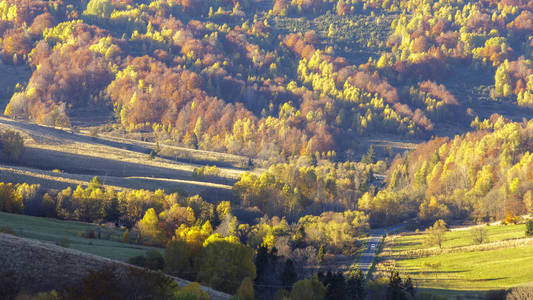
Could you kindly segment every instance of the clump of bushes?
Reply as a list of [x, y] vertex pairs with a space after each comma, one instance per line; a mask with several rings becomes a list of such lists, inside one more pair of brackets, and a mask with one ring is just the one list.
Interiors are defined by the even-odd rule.
[[128, 259], [128, 263], [145, 268], [156, 270], [160, 270], [164, 268], [165, 263], [164, 259], [162, 255], [159, 251], [151, 249], [147, 251], [144, 255], [136, 256]]
[[16, 235], [15, 234], [14, 229], [8, 226], [2, 226], [4, 227], [0, 227], [0, 233], [8, 234], [12, 235]]
[[193, 174], [194, 177], [199, 178], [209, 176], [217, 176], [220, 174], [220, 170], [215, 166], [210, 166], [208, 165], [203, 167], [197, 168], [194, 169]]
[[59, 247], [69, 248], [71, 244], [71, 243], [70, 239], [66, 238], [63, 238], [59, 239], [56, 243], [56, 245], [61, 246]]

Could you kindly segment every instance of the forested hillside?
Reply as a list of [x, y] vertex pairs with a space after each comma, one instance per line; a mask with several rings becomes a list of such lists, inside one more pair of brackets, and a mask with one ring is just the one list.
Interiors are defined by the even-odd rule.
[[509, 218], [531, 213], [533, 209], [532, 177], [533, 173], [533, 122], [517, 123], [506, 121], [501, 117], [497, 117], [478, 125], [485, 129], [452, 138], [438, 138], [421, 145], [414, 151], [401, 157], [396, 158], [389, 170], [386, 187], [375, 195], [368, 193], [359, 199], [359, 208], [370, 213], [372, 219], [379, 223], [394, 223], [404, 218], [417, 216], [421, 222], [431, 223], [438, 219], [488, 221]]
[[[243, 0], [0, 0], [0, 110], [11, 119], [1, 118], [0, 147], [2, 164], [10, 164], [10, 177], [0, 174], [0, 211], [120, 227], [123, 245], [142, 244], [165, 249], [165, 257], [158, 251], [132, 258], [130, 262], [202, 283], [246, 299], [285, 299], [360, 299], [388, 288], [383, 282], [365, 287], [363, 269], [354, 269], [361, 256], [372, 259], [386, 230], [406, 221], [419, 228], [446, 229], [446, 223], [502, 221], [518, 222], [520, 216], [533, 212], [533, 42], [533, 0]], [[405, 299], [415, 295], [412, 281], [392, 272], [389, 281]], [[47, 186], [55, 178], [64, 178], [62, 185]], [[46, 182], [31, 175], [47, 171]], [[24, 165], [24, 178], [12, 173]], [[339, 271], [351, 272], [349, 279]], [[319, 273], [331, 269], [340, 273]], [[18, 233], [0, 226], [1, 231]]]
[[[32, 73], [28, 80], [13, 87], [6, 114], [50, 125], [69, 126], [79, 118], [90, 116], [106, 117], [115, 130], [131, 132], [152, 132], [150, 138], [167, 143], [220, 151], [280, 161], [295, 155], [335, 152], [338, 159], [354, 159], [359, 137], [388, 134], [424, 138], [447, 131], [442, 128], [453, 128], [452, 132], [464, 132], [473, 118], [496, 102], [508, 102], [515, 106], [529, 106], [532, 102], [532, 7], [529, 1], [276, 1], [120, 1], [102, 0], [80, 1], [29, 1], [3, 0], [0, 7], [3, 62], [8, 65], [30, 65]], [[457, 85], [465, 83], [478, 94], [466, 95]], [[467, 72], [471, 78], [462, 81]]]

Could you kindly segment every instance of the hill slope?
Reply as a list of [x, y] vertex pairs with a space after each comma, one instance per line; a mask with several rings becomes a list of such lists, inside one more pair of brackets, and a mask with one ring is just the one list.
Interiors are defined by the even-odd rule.
[[[75, 282], [86, 276], [90, 270], [97, 270], [107, 267], [112, 267], [120, 269], [124, 269], [129, 265], [116, 261], [85, 253], [74, 250], [34, 241], [0, 233], [0, 265], [4, 271], [12, 270], [16, 272], [17, 277], [23, 289], [30, 292], [35, 292], [63, 287], [61, 286]], [[209, 293], [212, 299], [230, 299], [229, 295], [204, 287], [203, 289]], [[191, 282], [173, 277], [179, 286], [185, 286]]]

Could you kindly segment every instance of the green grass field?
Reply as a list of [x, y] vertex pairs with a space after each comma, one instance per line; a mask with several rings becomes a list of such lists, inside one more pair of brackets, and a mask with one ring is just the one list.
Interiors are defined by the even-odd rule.
[[[485, 226], [488, 235], [487, 242], [495, 242], [512, 239], [523, 238], [525, 237], [525, 224], [518, 224], [516, 225], [503, 225]], [[456, 231], [449, 231], [445, 233], [445, 240], [443, 244], [443, 248], [448, 248], [474, 245], [471, 230], [458, 230]], [[393, 251], [404, 251], [428, 248], [431, 246], [424, 245], [424, 236], [421, 232], [420, 234], [402, 236], [401, 238], [397, 239], [393, 245], [391, 245]]]
[[[423, 258], [402, 260], [397, 262], [400, 270], [414, 279], [418, 287], [440, 289], [469, 290], [484, 290], [506, 288], [527, 283], [533, 281], [533, 246], [526, 247], [508, 248], [485, 251], [446, 254]], [[436, 264], [441, 266], [435, 269], [427, 267], [427, 264]]]
[[78, 236], [82, 233], [86, 233], [89, 230], [98, 231], [98, 225], [85, 223], [19, 215], [0, 212], [0, 227], [8, 226], [14, 230], [16, 236], [37, 240], [48, 243], [54, 244], [63, 239], [68, 239], [70, 242], [70, 248], [107, 258], [125, 261], [131, 257], [144, 254], [151, 247], [130, 244], [122, 242], [122, 238], [123, 230], [116, 228], [109, 228], [101, 229], [101, 235], [102, 239], [91, 239]]
[[[399, 253], [411, 250], [424, 249], [430, 247], [423, 244], [424, 238], [423, 232], [418, 234], [398, 236], [387, 238], [384, 252], [379, 256], [384, 263], [376, 268], [383, 274], [388, 274], [386, 265], [390, 266], [391, 259], [396, 260], [391, 264], [403, 274], [412, 278], [417, 288], [439, 294], [454, 297], [458, 295], [474, 299], [488, 290], [502, 289], [533, 282], [533, 249], [532, 245], [510, 247], [503, 243], [500, 249], [499, 245], [493, 249], [483, 251], [475, 249], [470, 251], [445, 253], [415, 258], [397, 258]], [[487, 243], [492, 243], [525, 238], [525, 224], [518, 225], [495, 225], [486, 227], [488, 235]], [[445, 234], [444, 250], [450, 250], [454, 248], [474, 245], [471, 230], [461, 230], [457, 231], [450, 231]]]

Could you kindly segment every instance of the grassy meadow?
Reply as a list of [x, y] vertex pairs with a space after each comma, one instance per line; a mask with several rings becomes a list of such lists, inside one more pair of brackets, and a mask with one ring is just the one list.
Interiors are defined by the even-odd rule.
[[398, 261], [398, 268], [415, 280], [417, 287], [440, 289], [469, 290], [485, 290], [505, 288], [527, 283], [533, 280], [533, 246], [506, 248], [494, 250], [443, 254], [435, 256]]
[[10, 227], [14, 231], [16, 236], [37, 240], [47, 243], [55, 244], [63, 240], [68, 239], [70, 243], [69, 248], [96, 255], [117, 260], [125, 261], [131, 257], [144, 254], [150, 247], [124, 243], [122, 240], [124, 229], [105, 226], [100, 226], [101, 234], [101, 239], [95, 238], [86, 238], [82, 236], [91, 230], [97, 233], [99, 225], [86, 223], [28, 216], [0, 212], [0, 228], [5, 227]]
[[391, 269], [398, 269], [403, 276], [408, 276], [412, 278], [417, 288], [428, 291], [455, 299], [459, 295], [465, 299], [479, 299], [487, 290], [504, 289], [533, 282], [533, 239], [525, 238], [525, 224], [499, 225], [486, 226], [487, 239], [482, 245], [477, 245], [473, 239], [472, 229], [448, 231], [445, 235], [442, 249], [434, 248], [424, 243], [425, 236], [423, 232], [418, 233], [398, 235], [387, 237], [374, 277], [387, 276]]
[[[511, 239], [524, 238], [525, 236], [525, 224], [511, 224], [509, 225], [502, 225], [484, 226], [488, 235], [486, 243], [503, 241]], [[424, 244], [424, 240], [425, 236], [422, 232], [418, 234], [404, 235], [396, 239], [391, 246], [393, 251], [406, 251], [428, 248], [432, 247]], [[443, 248], [447, 248], [460, 247], [474, 245], [471, 230], [455, 230], [451, 231], [447, 231], [444, 236]]]

